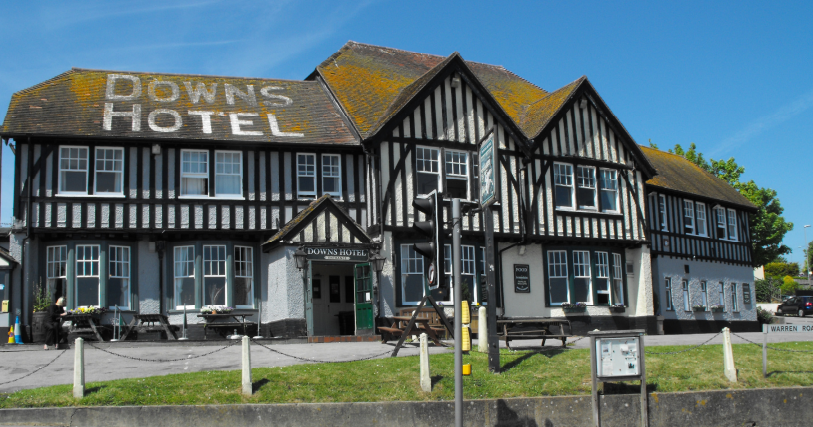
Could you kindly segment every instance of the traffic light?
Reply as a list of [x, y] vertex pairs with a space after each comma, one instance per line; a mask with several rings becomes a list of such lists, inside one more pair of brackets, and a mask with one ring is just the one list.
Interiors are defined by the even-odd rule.
[[442, 208], [437, 191], [434, 191], [425, 198], [416, 198], [412, 204], [414, 208], [426, 215], [427, 221], [414, 221], [413, 228], [421, 234], [428, 238], [430, 242], [420, 242], [414, 244], [414, 250], [418, 253], [422, 255], [429, 264], [427, 275], [430, 287], [430, 289], [437, 289], [444, 278], [444, 234], [442, 220]]

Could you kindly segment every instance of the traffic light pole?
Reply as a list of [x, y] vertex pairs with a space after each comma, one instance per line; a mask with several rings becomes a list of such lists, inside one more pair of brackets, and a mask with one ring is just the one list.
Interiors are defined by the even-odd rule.
[[[459, 197], [452, 199], [452, 220], [453, 224], [452, 241], [453, 282], [454, 320], [454, 367], [455, 389], [455, 427], [463, 427], [463, 391], [462, 368], [462, 311], [461, 258], [461, 205]], [[442, 266], [439, 270], [441, 275], [443, 271]]]
[[500, 364], [499, 345], [497, 334], [496, 315], [496, 296], [495, 255], [495, 244], [493, 234], [494, 227], [493, 222], [493, 211], [489, 206], [483, 209], [486, 246], [485, 244], [486, 253], [485, 256], [488, 298], [486, 307], [488, 336], [488, 348], [489, 370], [494, 373], [500, 373], [501, 368]]

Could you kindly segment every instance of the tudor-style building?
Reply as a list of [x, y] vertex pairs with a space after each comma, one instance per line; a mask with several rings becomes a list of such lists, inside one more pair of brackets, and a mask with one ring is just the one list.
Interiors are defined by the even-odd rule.
[[659, 302], [659, 311], [664, 317], [664, 328], [667, 333], [715, 332], [727, 326], [737, 331], [758, 329], [756, 309], [749, 216], [758, 210], [755, 206], [726, 182], [704, 171], [684, 157], [647, 147], [641, 148], [657, 171], [657, 176], [646, 182], [650, 222], [653, 287]]
[[[585, 77], [550, 93], [497, 66], [466, 61], [457, 53], [443, 57], [350, 42], [324, 62], [305, 81], [73, 70], [14, 95], [0, 135], [15, 146], [14, 226], [10, 252], [23, 265], [12, 275], [11, 302], [29, 323], [33, 284], [42, 277], [53, 293], [67, 296], [69, 306], [92, 305], [124, 307], [125, 318], [135, 313], [165, 313], [178, 325], [184, 309], [193, 312], [208, 304], [229, 304], [261, 321], [266, 336], [368, 334], [400, 308], [415, 305], [425, 295], [423, 258], [413, 250], [412, 222], [424, 219], [412, 209], [412, 201], [435, 190], [443, 194], [443, 219], [449, 222], [451, 197], [476, 202], [478, 192], [477, 143], [491, 131], [498, 146], [500, 200], [493, 205], [498, 301], [486, 301], [480, 279], [486, 269], [482, 212], [463, 217], [463, 291], [473, 302], [498, 304], [498, 314], [508, 317], [562, 317], [562, 303], [587, 303], [586, 312], [571, 319], [578, 334], [590, 329], [640, 327], [655, 332], [645, 186], [656, 171]], [[514, 270], [528, 267], [530, 286], [515, 287]], [[378, 275], [366, 261], [381, 256], [387, 261]], [[438, 301], [451, 303], [450, 288], [432, 291]], [[297, 268], [296, 253], [306, 253], [306, 268]], [[352, 312], [356, 328], [341, 325]], [[612, 312], [610, 305], [625, 306], [624, 313]], [[189, 323], [201, 321], [190, 313]]]

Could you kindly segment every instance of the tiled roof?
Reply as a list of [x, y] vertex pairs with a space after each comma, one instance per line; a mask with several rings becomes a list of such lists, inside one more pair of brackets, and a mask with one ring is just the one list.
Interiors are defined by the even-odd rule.
[[531, 138], [536, 138], [553, 117], [564, 105], [570, 98], [579, 86], [587, 79], [584, 75], [581, 78], [563, 87], [548, 94], [542, 98], [525, 107], [520, 115], [518, 124], [525, 134]]
[[705, 171], [695, 164], [681, 156], [645, 146], [640, 146], [642, 151], [657, 171], [657, 175], [645, 183], [651, 186], [687, 194], [695, 195], [740, 206], [754, 211], [757, 207], [725, 181]]
[[[13, 95], [0, 134], [10, 136], [27, 134], [99, 137], [120, 137], [137, 138], [331, 144], [359, 144], [319, 82], [207, 76], [73, 69], [67, 72]], [[131, 117], [111, 114], [109, 129], [105, 129], [105, 104], [112, 104], [113, 114], [130, 113], [140, 108], [139, 130], [134, 130]], [[123, 74], [128, 77], [110, 77]]]
[[[448, 57], [410, 52], [389, 48], [358, 43], [350, 41], [337, 52], [317, 67], [316, 72], [323, 78], [363, 137], [370, 135], [385, 115], [391, 112], [390, 106], [405, 104], [396, 101], [405, 89], [413, 84], [446, 60], [450, 60], [456, 53]], [[474, 74], [515, 123], [519, 123], [523, 107], [547, 95], [545, 91], [500, 66], [464, 61]], [[419, 84], [411, 87], [423, 87]]]

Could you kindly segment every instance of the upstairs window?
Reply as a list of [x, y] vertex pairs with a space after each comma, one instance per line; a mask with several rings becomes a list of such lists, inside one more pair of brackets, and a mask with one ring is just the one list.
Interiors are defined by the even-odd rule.
[[549, 289], [550, 304], [562, 304], [570, 301], [570, 291], [568, 283], [567, 251], [561, 250], [548, 251], [548, 267]]
[[601, 193], [600, 198], [601, 210], [604, 212], [618, 212], [618, 189], [617, 170], [601, 169], [600, 174], [600, 185]]
[[322, 191], [323, 193], [338, 197], [341, 195], [341, 175], [340, 156], [332, 154], [324, 154], [322, 157]]
[[577, 168], [577, 191], [576, 191], [579, 209], [596, 210], [596, 185], [595, 168], [593, 167], [579, 166]]
[[87, 180], [88, 178], [88, 147], [60, 147], [59, 175], [59, 190], [60, 194], [87, 194], [88, 190]]
[[434, 191], [439, 190], [438, 182], [440, 177], [439, 158], [439, 149], [424, 147], [417, 147], [415, 156], [416, 158], [416, 168], [417, 190], [418, 195], [427, 195]]
[[736, 212], [732, 209], [728, 209], [728, 236], [730, 240], [736, 241], [738, 236], [737, 233], [737, 227]]
[[555, 204], [557, 208], [562, 208], [571, 209], [574, 207], [573, 200], [573, 195], [574, 191], [573, 184], [573, 169], [572, 165], [559, 163], [554, 163]]
[[694, 207], [694, 202], [687, 200], [683, 200], [684, 228], [684, 234], [695, 234]]
[[464, 152], [445, 150], [445, 169], [446, 187], [445, 196], [449, 198], [458, 198], [468, 200], [468, 155]]
[[315, 154], [303, 154], [301, 153], [297, 155], [297, 198], [307, 198], [316, 196], [316, 159]]
[[123, 179], [123, 148], [97, 148], [95, 151], [95, 194], [112, 194], [119, 195], [123, 193], [122, 183]]
[[215, 174], [215, 196], [242, 196], [242, 152], [237, 152], [216, 151], [215, 154], [216, 161]]
[[208, 187], [209, 176], [208, 161], [209, 151], [181, 150], [181, 196], [205, 196], [209, 194]]
[[706, 209], [705, 204], [700, 202], [696, 202], [696, 219], [697, 217], [696, 225], [696, 229], [697, 235], [702, 236], [707, 236], [707, 230]]
[[658, 210], [660, 230], [663, 231], [669, 231], [668, 226], [667, 216], [666, 199], [664, 195], [658, 195]]
[[717, 229], [717, 239], [726, 239], [726, 228], [727, 230], [726, 221], [726, 217], [725, 208], [715, 208], [716, 219]]

